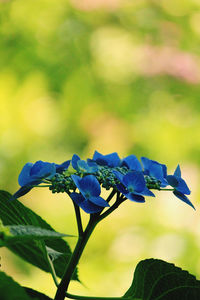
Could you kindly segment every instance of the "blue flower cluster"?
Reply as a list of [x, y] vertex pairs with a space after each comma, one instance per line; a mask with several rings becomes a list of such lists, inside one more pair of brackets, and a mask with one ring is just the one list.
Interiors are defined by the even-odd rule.
[[193, 204], [189, 200], [186, 195], [190, 195], [190, 191], [186, 183], [181, 176], [180, 166], [177, 167], [173, 175], [168, 175], [166, 165], [158, 163], [157, 161], [151, 160], [145, 157], [141, 157], [141, 163], [134, 154], [121, 159], [116, 152], [104, 155], [96, 151], [91, 159], [82, 160], [78, 155], [74, 154], [71, 160], [68, 160], [61, 164], [38, 161], [34, 164], [29, 162], [24, 166], [19, 176], [18, 181], [21, 188], [13, 195], [12, 199], [20, 197], [26, 194], [35, 186], [48, 186], [53, 193], [66, 192], [77, 205], [89, 214], [101, 212], [105, 207], [109, 207], [109, 203], [100, 196], [102, 187], [108, 190], [111, 189], [120, 196], [123, 201], [126, 199], [137, 202], [145, 203], [145, 196], [155, 196], [151, 189], [158, 190], [165, 190], [165, 186], [171, 186], [169, 190], [173, 191], [174, 195], [194, 208]]

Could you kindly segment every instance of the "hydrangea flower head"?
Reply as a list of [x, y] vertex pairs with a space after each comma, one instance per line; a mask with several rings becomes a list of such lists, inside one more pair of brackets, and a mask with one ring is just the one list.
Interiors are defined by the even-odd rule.
[[190, 195], [191, 192], [188, 187], [185, 181], [182, 179], [181, 174], [181, 170], [179, 165], [178, 165], [173, 175], [169, 175], [167, 176], [167, 180], [170, 186], [171, 185], [174, 189], [174, 191], [173, 192], [175, 196], [186, 203], [191, 206], [195, 209], [193, 205], [190, 201], [185, 195]]
[[103, 198], [99, 196], [101, 192], [100, 184], [99, 183], [95, 176], [91, 175], [88, 175], [82, 178], [76, 175], [71, 175], [72, 178], [77, 188], [79, 189], [80, 193], [78, 193], [74, 192], [70, 194], [70, 196], [75, 203], [79, 206], [87, 213], [95, 213], [101, 211], [103, 207], [108, 207], [109, 205]]
[[151, 160], [145, 157], [141, 157], [142, 162], [144, 167], [144, 174], [154, 178], [160, 181], [161, 185], [161, 187], [164, 187], [168, 185], [168, 183], [166, 179], [167, 175], [167, 169], [166, 165], [158, 163], [157, 161], [153, 160]]
[[33, 185], [39, 185], [42, 181], [44, 179], [48, 179], [52, 178], [55, 174], [61, 172], [67, 168], [68, 168], [70, 161], [67, 161], [62, 164], [58, 164], [46, 162], [40, 160], [35, 163], [34, 164], [29, 162], [25, 164], [20, 173], [18, 178], [18, 182], [21, 187], [17, 192], [13, 195], [11, 200], [15, 199], [24, 195], [30, 191], [33, 187]]
[[70, 164], [70, 160], [68, 160], [66, 161], [61, 164], [55, 164], [56, 168], [56, 173], [62, 173], [62, 172], [67, 170]]
[[88, 160], [87, 161], [87, 162], [83, 160], [81, 160], [79, 156], [75, 154], [74, 154], [72, 158], [72, 167], [77, 171], [79, 171], [89, 173], [97, 172], [98, 171], [98, 167], [96, 163], [92, 161]]
[[117, 185], [118, 190], [119, 190], [124, 196], [132, 201], [141, 202], [145, 202], [145, 198], [142, 196], [154, 196], [154, 195], [146, 186], [146, 184], [143, 173], [139, 171], [131, 171], [125, 175], [123, 175], [119, 172], [117, 171], [113, 171], [113, 172], [121, 184]]
[[142, 171], [142, 167], [141, 164], [135, 155], [130, 155], [122, 159], [121, 165], [124, 166], [125, 166], [129, 169], [131, 170]]

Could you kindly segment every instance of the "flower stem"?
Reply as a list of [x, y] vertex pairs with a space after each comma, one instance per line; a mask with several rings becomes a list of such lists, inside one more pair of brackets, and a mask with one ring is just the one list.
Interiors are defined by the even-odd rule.
[[[101, 215], [96, 214], [92, 214], [90, 215], [90, 219], [86, 228], [85, 231], [82, 231], [82, 223], [80, 223], [81, 219], [79, 219], [80, 217], [80, 210], [78, 213], [75, 209], [78, 225], [79, 230], [81, 230], [81, 234], [79, 234], [79, 237], [73, 253], [69, 262], [66, 267], [64, 274], [60, 283], [57, 290], [54, 300], [64, 300], [68, 287], [76, 267], [90, 236], [98, 223], [116, 209], [116, 208], [125, 200], [120, 197], [120, 193], [118, 191], [117, 194], [117, 198], [115, 203], [106, 211]], [[120, 298], [111, 298], [111, 300], [117, 300]], [[113, 190], [112, 195], [112, 197], [115, 193]], [[95, 298], [97, 297], [93, 298], [91, 299], [97, 299]], [[75, 298], [73, 299], [77, 299], [79, 298]], [[109, 298], [105, 298], [105, 300], [107, 299]], [[82, 298], [85, 299], [87, 298]]]
[[159, 191], [174, 191], [174, 189], [170, 189], [170, 188], [165, 189], [159, 188]]
[[99, 222], [113, 212], [122, 202], [126, 200], [126, 197], [125, 199], [121, 197], [120, 198], [120, 194], [121, 193], [117, 192], [117, 198], [115, 203], [106, 211], [98, 217], [98, 222]]
[[83, 229], [81, 217], [80, 210], [79, 206], [77, 205], [73, 202], [76, 216], [78, 231], [79, 237], [83, 235]]
[[82, 235], [83, 236], [79, 236], [76, 246], [69, 262], [64, 273], [64, 275], [58, 287], [54, 300], [64, 300], [65, 296], [65, 294], [69, 285], [71, 278], [77, 265], [85, 247], [87, 243], [89, 238], [98, 222], [97, 222], [95, 218], [91, 216], [91, 217], [85, 230]]

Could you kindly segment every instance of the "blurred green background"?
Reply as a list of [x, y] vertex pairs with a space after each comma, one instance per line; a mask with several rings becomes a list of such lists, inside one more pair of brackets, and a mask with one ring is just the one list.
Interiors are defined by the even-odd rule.
[[[80, 262], [79, 275], [83, 284], [71, 283], [70, 292], [86, 295], [109, 296], [120, 296], [127, 290], [131, 282], [134, 268], [139, 260], [149, 257], [164, 259], [188, 270], [200, 278], [200, 217], [199, 213], [200, 139], [200, 0], [194, 0], [12, 0], [0, 0], [0, 188], [13, 193], [18, 189], [17, 178], [23, 165], [28, 161], [33, 162], [41, 160], [59, 163], [71, 158], [74, 152], [80, 155], [83, 159], [92, 155], [95, 149], [105, 154], [115, 151], [122, 157], [132, 153], [138, 156], [145, 156], [167, 164], [169, 173], [173, 172], [178, 162], [181, 164], [183, 175], [192, 191], [191, 199], [197, 210], [193, 210], [168, 192], [158, 193], [155, 199], [148, 198], [145, 205], [127, 201], [112, 215], [98, 226]], [[65, 195], [53, 195], [47, 190], [36, 189], [20, 200], [43, 216], [57, 231], [76, 234], [72, 203]], [[1, 268], [24, 285], [40, 290], [52, 297], [55, 292], [52, 279], [49, 275], [25, 263], [7, 250], [1, 249]], [[73, 248], [76, 239], [72, 239], [68, 241]]]

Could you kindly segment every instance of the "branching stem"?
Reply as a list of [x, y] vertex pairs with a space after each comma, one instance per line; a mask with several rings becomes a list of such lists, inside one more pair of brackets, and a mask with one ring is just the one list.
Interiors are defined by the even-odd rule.
[[[73, 253], [70, 260], [67, 265], [63, 276], [61, 281], [58, 287], [54, 300], [64, 300], [68, 287], [74, 272], [81, 256], [90, 236], [98, 223], [112, 212], [125, 200], [120, 199], [120, 194], [118, 191], [116, 202], [106, 211], [101, 215], [96, 214], [92, 214], [90, 215], [90, 219], [86, 228], [79, 236], [78, 240]], [[82, 223], [80, 223], [79, 215], [80, 211], [78, 212], [76, 216], [79, 221], [79, 226], [78, 224], [79, 231], [80, 231], [82, 227]], [[117, 300], [120, 298], [116, 297], [118, 298], [112, 298], [110, 299], [113, 300]], [[93, 299], [97, 299], [102, 300], [99, 298], [94, 297], [96, 298], [90, 298]], [[76, 299], [87, 299], [85, 298], [73, 298]], [[111, 298], [102, 298], [102, 299], [106, 300]], [[114, 190], [111, 194], [113, 195], [115, 194]], [[69, 297], [70, 293], [69, 295], [68, 293], [68, 299]], [[83, 297], [81, 296], [76, 296], [79, 297]]]

